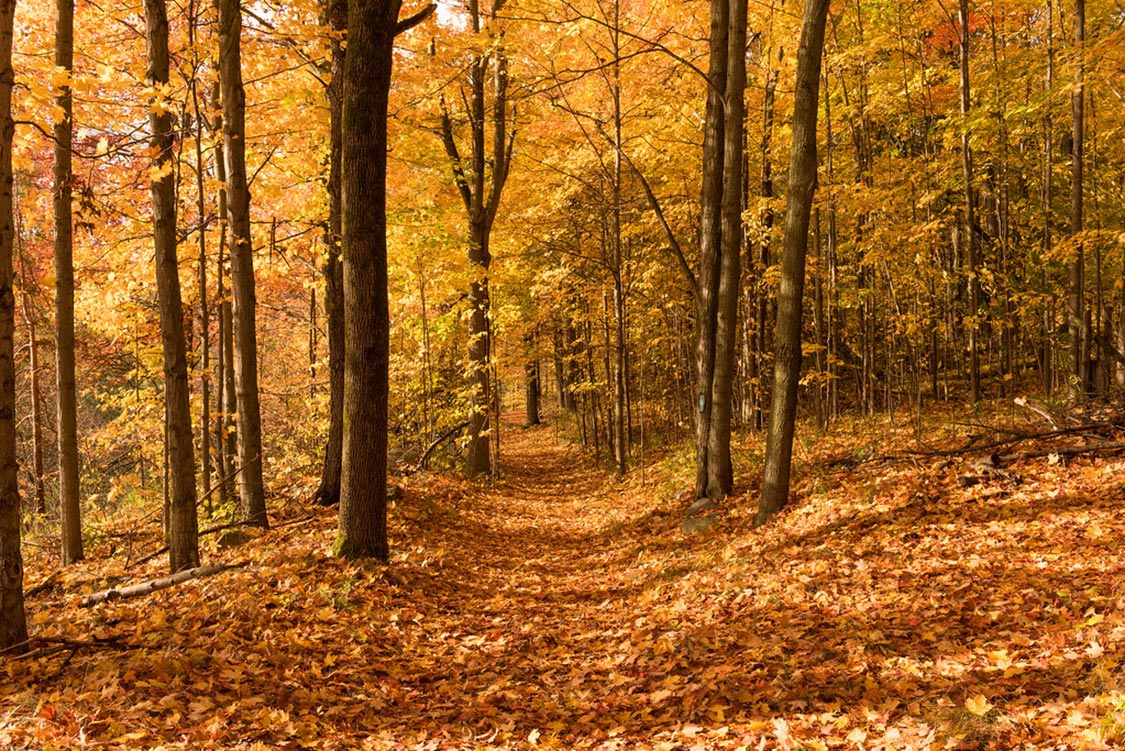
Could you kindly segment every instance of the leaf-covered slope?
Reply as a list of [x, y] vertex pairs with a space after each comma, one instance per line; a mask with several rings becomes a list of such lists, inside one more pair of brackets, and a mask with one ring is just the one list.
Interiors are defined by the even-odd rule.
[[331, 559], [332, 512], [270, 531], [239, 548], [212, 552], [205, 562], [246, 561], [246, 566], [137, 599], [78, 608], [79, 596], [122, 568], [120, 562], [88, 562], [30, 601], [33, 630], [39, 637], [114, 638], [117, 648], [81, 647], [3, 664], [7, 677], [0, 698], [0, 744], [14, 748], [300, 748], [1018, 748], [1113, 746], [1125, 733], [1125, 700], [1118, 669], [1125, 637], [1120, 461], [1026, 464], [1021, 485], [993, 479], [962, 489], [958, 466], [939, 460], [841, 469], [807, 455], [801, 502], [774, 526], [752, 532], [753, 499], [731, 498], [715, 532], [685, 537], [667, 470], [653, 466], [643, 489], [636, 480], [617, 485], [541, 427], [506, 438], [507, 478], [493, 489], [429, 474], [411, 478], [393, 512], [395, 558], [388, 568]]

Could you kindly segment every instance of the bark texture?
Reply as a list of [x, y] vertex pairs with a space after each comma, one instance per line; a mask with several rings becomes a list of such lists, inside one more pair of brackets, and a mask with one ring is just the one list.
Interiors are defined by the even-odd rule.
[[226, 191], [230, 240], [231, 278], [235, 384], [237, 400], [237, 434], [241, 517], [262, 527], [268, 527], [264, 495], [260, 409], [258, 383], [256, 324], [256, 302], [249, 206], [250, 198], [245, 157], [245, 97], [241, 69], [241, 3], [237, 0], [219, 0], [220, 71], [226, 175]]
[[27, 632], [23, 593], [23, 566], [21, 550], [20, 505], [18, 481], [14, 347], [15, 307], [13, 257], [14, 243], [12, 148], [15, 126], [11, 112], [13, 82], [12, 52], [15, 0], [0, 0], [0, 649], [27, 641]]
[[349, 0], [326, 0], [326, 19], [334, 35], [331, 44], [331, 76], [327, 91], [330, 115], [330, 159], [327, 189], [329, 200], [329, 217], [325, 240], [328, 252], [322, 271], [325, 281], [325, 308], [329, 359], [330, 421], [320, 485], [314, 495], [314, 501], [320, 505], [329, 506], [339, 503], [342, 465], [344, 365], [345, 351], [345, 316], [343, 290], [343, 268], [340, 247], [342, 233], [340, 172], [342, 99], [345, 55], [343, 45], [337, 35], [346, 29]]
[[[62, 523], [62, 563], [67, 565], [83, 558], [80, 501], [76, 387], [72, 197], [72, 90], [69, 85], [62, 87], [56, 101], [64, 115], [54, 126], [54, 206], [57, 339], [56, 359], [57, 371], [57, 412], [59, 467], [59, 494]], [[73, 42], [74, 0], [57, 0], [55, 66], [71, 71], [73, 67]]]
[[776, 347], [774, 377], [761, 495], [755, 523], [760, 526], [785, 505], [788, 499], [798, 387], [800, 378], [802, 309], [810, 216], [817, 171], [817, 113], [821, 63], [829, 0], [805, 0], [794, 97], [793, 136], [791, 151], [777, 323], [775, 338]]
[[[154, 106], [150, 110], [150, 150], [153, 156], [152, 172], [153, 228], [165, 382], [165, 408], [168, 442], [168, 471], [170, 498], [168, 524], [170, 567], [172, 572], [196, 567], [199, 563], [194, 454], [183, 309], [178, 269], [176, 226], [177, 210], [173, 158], [175, 142], [173, 113]], [[155, 88], [167, 86], [169, 74], [168, 26], [165, 0], [145, 0], [145, 7], [148, 66], [146, 77], [148, 85]]]
[[344, 72], [341, 151], [345, 321], [345, 359], [342, 477], [336, 554], [346, 557], [371, 557], [386, 561], [389, 554], [386, 525], [387, 412], [388, 404], [389, 330], [386, 228], [386, 171], [387, 115], [394, 37], [400, 0], [350, 0], [348, 10], [348, 44]]

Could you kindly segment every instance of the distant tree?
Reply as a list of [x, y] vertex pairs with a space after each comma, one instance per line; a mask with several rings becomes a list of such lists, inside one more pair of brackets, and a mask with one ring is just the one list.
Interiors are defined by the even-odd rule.
[[12, 148], [15, 128], [11, 110], [14, 75], [12, 53], [15, 0], [0, 0], [0, 649], [26, 642], [27, 632], [23, 593], [23, 566], [21, 550], [20, 505], [18, 482], [15, 375], [14, 357], [15, 303], [13, 262], [14, 240]]

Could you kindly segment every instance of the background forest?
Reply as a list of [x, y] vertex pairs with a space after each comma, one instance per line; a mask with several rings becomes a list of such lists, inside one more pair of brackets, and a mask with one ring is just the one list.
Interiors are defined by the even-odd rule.
[[[0, 71], [0, 125], [11, 93], [11, 224], [1, 231], [0, 318], [0, 649], [11, 690], [0, 694], [0, 743], [258, 746], [481, 747], [754, 747], [1035, 747], [1046, 738], [1097, 748], [1125, 738], [1125, 695], [1117, 677], [1125, 636], [1117, 483], [1125, 374], [1125, 10], [1117, 2], [729, 0], [501, 0], [421, 5], [351, 0], [19, 3], [0, 0], [0, 69], [10, 41], [14, 79]], [[794, 420], [800, 421], [793, 509], [757, 533], [789, 499]], [[144, 567], [174, 576], [126, 586]], [[118, 601], [145, 594], [151, 609]]]
[[[863, 2], [832, 6], [825, 54], [819, 179], [807, 287], [802, 404], [825, 427], [844, 410], [914, 412], [930, 401], [1037, 392], [1061, 400], [1071, 390], [1103, 395], [1125, 385], [1120, 127], [1121, 10], [1111, 3], [1089, 4], [1084, 47], [1075, 41], [1074, 7], [1050, 3], [974, 3], [969, 9], [969, 107], [962, 113], [958, 10], [938, 3]], [[466, 252], [469, 223], [442, 139], [443, 116], [463, 139], [466, 66], [481, 49], [503, 45], [511, 163], [491, 234], [491, 362], [505, 399], [524, 389], [525, 366], [556, 382], [583, 443], [613, 458], [615, 401], [624, 400], [626, 454], [637, 452], [642, 422], [649, 439], [679, 441], [691, 432], [694, 307], [680, 265], [694, 263], [707, 54], [707, 3], [510, 3], [476, 35], [453, 5], [397, 41], [389, 156], [392, 448], [413, 457], [466, 416], [470, 264]], [[21, 466], [33, 507], [55, 509], [55, 345], [51, 130], [60, 86], [73, 80], [76, 362], [82, 498], [92, 511], [130, 499], [160, 497], [163, 460], [162, 362], [152, 258], [143, 19], [140, 8], [78, 3], [73, 79], [52, 65], [54, 18], [46, 4], [27, 4], [17, 16], [16, 187]], [[322, 460], [329, 396], [324, 274], [326, 260], [329, 34], [316, 3], [247, 4], [242, 39], [258, 326], [264, 474], [274, 495], [306, 482]], [[218, 356], [230, 286], [218, 206], [214, 8], [206, 2], [171, 6], [172, 77], [159, 98], [179, 124], [174, 163], [182, 282], [197, 450], [205, 427], [211, 432], [209, 474], [223, 467], [221, 373], [234, 358]], [[759, 429], [768, 387], [799, 9], [777, 2], [753, 4], [749, 11], [743, 200], [744, 254], [734, 395], [734, 424]], [[1072, 107], [1080, 100], [1085, 109], [1081, 215], [1074, 224]], [[1071, 367], [1068, 294], [1078, 299], [1082, 373]], [[963, 134], [970, 150], [972, 197], [966, 202]], [[203, 423], [203, 380], [213, 402]]]

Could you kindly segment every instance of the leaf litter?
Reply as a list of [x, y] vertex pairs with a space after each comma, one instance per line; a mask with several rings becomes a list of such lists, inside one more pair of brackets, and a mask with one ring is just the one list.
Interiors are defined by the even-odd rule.
[[[754, 531], [755, 494], [745, 490], [722, 505], [717, 530], [684, 536], [673, 461], [652, 463], [645, 488], [634, 475], [620, 484], [542, 428], [514, 433], [506, 442], [505, 478], [491, 487], [429, 472], [403, 479], [403, 496], [391, 509], [393, 559], [389, 566], [333, 559], [334, 511], [265, 532], [233, 552], [205, 542], [203, 563], [245, 562], [245, 566], [133, 600], [110, 601], [82, 610], [80, 598], [108, 582], [160, 576], [162, 560], [126, 570], [120, 557], [97, 557], [55, 576], [49, 589], [28, 600], [35, 638], [113, 643], [114, 649], [78, 648], [1, 662], [6, 675], [0, 695], [0, 745], [5, 748], [410, 749], [917, 749], [1114, 748], [1125, 739], [1125, 696], [1120, 667], [1125, 645], [1122, 460], [1084, 456], [1065, 464], [1028, 460], [1018, 487], [996, 480], [962, 488], [956, 470], [939, 458], [837, 469], [843, 438], [826, 438], [798, 451], [800, 474], [793, 504], [775, 524]], [[47, 579], [54, 564], [45, 550], [29, 561], [28, 586]], [[742, 489], [755, 487], [753, 475], [737, 479]]]

